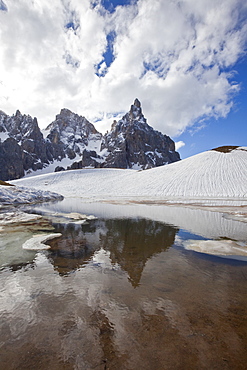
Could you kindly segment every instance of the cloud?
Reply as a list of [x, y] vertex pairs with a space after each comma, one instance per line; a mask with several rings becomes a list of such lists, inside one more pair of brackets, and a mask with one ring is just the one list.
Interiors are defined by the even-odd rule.
[[247, 27], [245, 23], [247, 8], [245, 0], [182, 0], [152, 0], [141, 0], [109, 10], [104, 8], [101, 1], [55, 0], [52, 3], [48, 0], [36, 1], [20, 0], [8, 4], [8, 11], [0, 11], [0, 83], [0, 109], [12, 114], [17, 109], [38, 117], [40, 126], [44, 127], [50, 123], [61, 108], [66, 107], [96, 122], [96, 127], [102, 132], [108, 128], [113, 116], [120, 116], [129, 109], [130, 105], [137, 96], [142, 103], [143, 111], [150, 125], [166, 134], [174, 136], [210, 117], [226, 117], [233, 105], [233, 97], [239, 90], [239, 86], [233, 83], [232, 72], [234, 65], [244, 54], [247, 36]]
[[181, 147], [185, 146], [185, 143], [182, 141], [177, 141], [179, 142], [175, 142], [175, 150], [178, 151]]

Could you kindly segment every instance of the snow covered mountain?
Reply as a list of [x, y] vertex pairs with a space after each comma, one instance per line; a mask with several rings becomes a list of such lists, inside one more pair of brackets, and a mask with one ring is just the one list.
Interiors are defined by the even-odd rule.
[[63, 172], [27, 178], [16, 181], [15, 184], [42, 189], [47, 189], [61, 194], [66, 197], [78, 197], [88, 199], [128, 199], [141, 200], [164, 199], [173, 200], [176, 198], [182, 202], [191, 199], [221, 199], [225, 198], [230, 199], [240, 199], [247, 200], [247, 147], [224, 147], [208, 151], [166, 166], [162, 166], [144, 171], [125, 170], [113, 169], [86, 169], [77, 171]]
[[67, 109], [62, 109], [60, 113], [56, 116], [56, 120], [51, 123], [43, 132], [47, 140], [51, 143], [54, 148], [54, 159], [62, 160], [67, 157], [70, 161], [70, 165], [77, 160], [82, 160], [81, 168], [87, 166], [98, 167], [97, 159], [101, 157], [97, 154], [100, 150], [102, 138], [102, 134], [97, 131], [94, 126], [85, 118], [74, 113]]
[[[46, 128], [52, 132], [46, 137], [54, 144], [61, 142], [60, 148], [70, 159], [75, 161], [67, 169], [80, 169], [85, 167], [102, 168], [117, 168], [146, 169], [174, 162], [180, 160], [180, 156], [175, 150], [175, 144], [169, 137], [155, 130], [147, 124], [146, 120], [142, 113], [141, 104], [137, 98], [131, 107], [129, 112], [118, 122], [114, 121], [110, 131], [103, 136], [84, 118], [64, 109], [52, 124]], [[66, 168], [61, 166], [55, 170], [65, 170]]]
[[78, 115], [66, 109], [62, 109], [53, 122], [41, 133], [37, 120], [27, 115], [23, 115], [18, 111], [11, 117], [0, 111], [0, 180], [12, 180], [34, 172], [39, 173], [46, 173], [71, 169], [78, 169], [87, 167], [94, 168], [104, 167], [145, 169], [163, 165], [180, 160], [179, 154], [175, 150], [174, 142], [167, 136], [155, 130], [148, 125], [142, 113], [140, 102], [136, 99], [129, 112], [118, 122], [114, 122], [110, 131], [103, 136], [86, 118]]

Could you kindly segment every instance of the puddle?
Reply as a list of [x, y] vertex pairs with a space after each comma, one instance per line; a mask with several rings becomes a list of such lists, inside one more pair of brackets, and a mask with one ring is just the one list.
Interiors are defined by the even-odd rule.
[[[231, 239], [242, 243], [247, 240], [246, 223], [225, 219], [221, 213], [164, 206], [151, 206], [81, 205], [78, 200], [76, 208], [64, 203], [40, 207], [36, 207], [36, 211], [65, 213], [74, 212], [92, 214], [98, 217], [83, 224], [69, 223], [60, 218], [53, 218], [54, 233], [61, 233], [62, 237], [47, 242], [51, 248], [45, 251], [23, 251], [21, 246], [24, 239], [31, 236], [27, 230], [28, 235], [9, 238], [7, 246], [1, 241], [0, 300], [0, 361], [3, 369], [53, 369], [227, 369], [245, 369], [247, 359], [247, 294], [247, 262], [188, 250], [181, 245], [188, 240]], [[19, 254], [18, 263], [14, 261], [13, 254]], [[2, 258], [8, 249], [7, 258]]]

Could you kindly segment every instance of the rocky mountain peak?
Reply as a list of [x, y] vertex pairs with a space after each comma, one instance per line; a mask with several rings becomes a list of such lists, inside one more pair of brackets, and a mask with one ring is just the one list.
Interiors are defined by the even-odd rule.
[[130, 124], [131, 123], [136, 120], [139, 121], [144, 118], [143, 113], [142, 115], [142, 110], [140, 101], [136, 98], [133, 105], [132, 104], [130, 110], [127, 114], [126, 117]]
[[141, 108], [141, 104], [139, 100], [136, 98], [134, 102], [134, 106], [138, 107], [136, 108]]
[[147, 121], [142, 112], [141, 104], [139, 100], [135, 99], [134, 103], [131, 107], [129, 112], [124, 115], [118, 122], [114, 122], [111, 128], [111, 131], [104, 136], [103, 139], [101, 148], [108, 151], [108, 155], [104, 163], [104, 167], [112, 167], [129, 168], [144, 169], [159, 166], [180, 160], [180, 156], [175, 150], [175, 144], [171, 138], [155, 130], [147, 124]]
[[82, 135], [96, 134], [98, 133], [93, 124], [92, 124], [84, 117], [72, 112], [68, 109], [64, 108], [60, 112], [56, 117], [55, 121], [48, 125], [49, 126], [45, 129], [51, 131], [55, 129], [56, 130], [61, 134], [68, 133], [73, 133], [79, 135], [84, 134]]
[[34, 140], [43, 138], [43, 137], [39, 129], [37, 119], [33, 118], [29, 115], [22, 115], [18, 109], [15, 114], [10, 117], [3, 112], [0, 115], [0, 127], [1, 125], [0, 131], [4, 132], [8, 132], [8, 135], [13, 138], [19, 142], [22, 142], [23, 140], [30, 139]]
[[53, 145], [55, 158], [63, 158], [67, 157], [72, 160], [77, 156], [82, 156], [83, 151], [88, 149], [89, 142], [94, 141], [94, 146], [92, 145], [89, 150], [100, 147], [102, 135], [95, 129], [94, 125], [87, 120], [84, 116], [79, 116], [78, 114], [74, 113], [69, 110], [65, 108], [61, 110], [60, 114], [56, 115], [56, 119], [45, 129], [50, 131], [47, 136], [47, 140]]
[[20, 111], [21, 110], [16, 110], [15, 116], [17, 117], [21, 117], [22, 115]]

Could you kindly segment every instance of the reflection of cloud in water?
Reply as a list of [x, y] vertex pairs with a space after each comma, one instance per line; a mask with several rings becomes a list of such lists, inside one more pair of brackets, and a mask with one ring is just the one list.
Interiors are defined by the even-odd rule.
[[[242, 275], [247, 270], [242, 266], [219, 265], [213, 261], [209, 263], [203, 259], [198, 259], [195, 254], [189, 255], [175, 248], [170, 248], [149, 258], [142, 273], [141, 284], [135, 288], [128, 282], [127, 273], [121, 269], [113, 270], [109, 268], [109, 256], [112, 250], [103, 251], [102, 247], [94, 253], [96, 263], [103, 264], [105, 268], [94, 268], [89, 262], [82, 268], [67, 276], [62, 276], [55, 272], [50, 259], [46, 258], [49, 253], [38, 253], [35, 260], [36, 268], [14, 273], [6, 271], [0, 275], [3, 289], [0, 296], [1, 330], [1, 339], [0, 356], [4, 364], [11, 360], [12, 368], [36, 368], [37, 362], [41, 368], [103, 368], [120, 369], [124, 367], [136, 369], [167, 368], [223, 368], [227, 358], [228, 368], [243, 368], [246, 363], [245, 349], [246, 345], [246, 324], [244, 324], [246, 315], [246, 278]], [[127, 226], [120, 229], [113, 225], [122, 236]], [[104, 237], [108, 231], [100, 223]], [[161, 224], [155, 226], [159, 236]], [[146, 224], [148, 231], [153, 229], [152, 225]], [[87, 234], [93, 239], [88, 229]], [[157, 238], [156, 251], [159, 243]]]
[[179, 206], [151, 205], [139, 204], [141, 205], [123, 205], [103, 203], [86, 203], [79, 199], [66, 199], [59, 204], [50, 204], [47, 206], [50, 210], [62, 212], [78, 212], [90, 214], [93, 214], [98, 217], [107, 218], [128, 218], [141, 217], [177, 226], [190, 232], [207, 238], [215, 238], [224, 237], [237, 240], [247, 240], [247, 230], [246, 223], [226, 218], [219, 212]]

